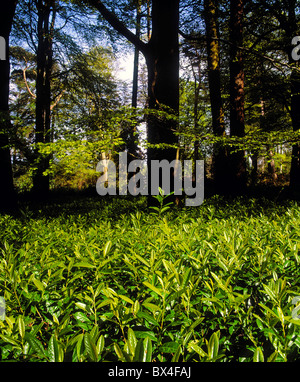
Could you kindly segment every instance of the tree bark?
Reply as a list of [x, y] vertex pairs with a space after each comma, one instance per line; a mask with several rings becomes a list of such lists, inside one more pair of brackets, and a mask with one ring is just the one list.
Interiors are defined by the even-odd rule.
[[[291, 78], [290, 76], [291, 98], [291, 113], [292, 125], [293, 131], [298, 131], [300, 128], [300, 74], [299, 72], [300, 68], [299, 61], [294, 61], [291, 56], [291, 49], [289, 44], [287, 48], [289, 58], [289, 62], [292, 67]], [[290, 187], [292, 191], [296, 193], [300, 196], [300, 146], [298, 143], [293, 145], [292, 150], [292, 156], [290, 174]], [[299, 30], [296, 19], [296, 0], [289, 0], [288, 19], [284, 26], [285, 31], [288, 42], [290, 43], [293, 38], [299, 34]]]
[[[38, 10], [38, 26], [37, 30], [38, 36], [37, 59], [36, 99], [36, 116], [35, 139], [36, 144], [41, 143], [49, 143], [51, 139], [51, 76], [53, 60], [53, 52], [52, 47], [53, 35], [53, 31], [55, 19], [55, 0], [38, 0], [37, 4]], [[49, 157], [44, 155], [40, 155], [37, 150], [36, 154], [37, 160], [37, 169], [33, 178], [33, 192], [42, 197], [48, 193], [49, 189], [49, 175], [43, 175], [44, 171], [48, 169], [49, 165]], [[51, 11], [52, 13], [52, 20], [50, 21]]]
[[9, 112], [9, 77], [10, 73], [9, 54], [9, 38], [16, 7], [17, 3], [17, 0], [7, 2], [3, 7], [0, 14], [0, 36], [4, 38], [5, 42], [5, 56], [3, 60], [0, 60], [0, 175], [1, 179], [0, 204], [0, 213], [7, 213], [13, 211], [17, 205], [13, 182], [13, 178], [9, 142], [9, 130], [11, 127]]
[[[139, 59], [139, 51], [137, 47], [135, 47], [134, 52], [134, 63], [133, 78], [132, 99], [132, 107], [137, 107], [138, 89], [138, 79]], [[138, 0], [138, 2], [136, 12], [137, 12], [136, 17], [136, 35], [138, 39], [140, 39], [141, 23], [141, 9], [140, 0]]]
[[[152, 34], [149, 43], [149, 48], [145, 56], [148, 70], [148, 105], [150, 110], [157, 111], [163, 111], [175, 117], [170, 119], [153, 113], [148, 116], [148, 141], [151, 145], [155, 145], [163, 143], [169, 145], [178, 145], [178, 139], [174, 133], [177, 129], [177, 119], [179, 112], [179, 51], [178, 36], [179, 14], [179, 0], [164, 0], [166, 1], [152, 0]], [[148, 170], [151, 174], [151, 161], [167, 159], [171, 163], [176, 157], [177, 148], [163, 148], [165, 149], [148, 148], [147, 152]], [[151, 190], [151, 180], [149, 176], [149, 187]], [[171, 180], [171, 192], [174, 186]], [[161, 178], [159, 184], [163, 184]]]
[[[244, 122], [245, 118], [244, 103], [244, 80], [243, 59], [243, 55], [240, 48], [243, 44], [243, 19], [244, 13], [243, 6], [244, 0], [231, 0], [230, 5], [230, 90], [230, 133], [231, 137], [243, 137], [245, 134], [245, 129]], [[231, 194], [239, 194], [244, 192], [246, 187], [246, 164], [244, 150], [240, 150], [237, 152], [230, 152], [230, 172], [227, 183]]]
[[[132, 94], [132, 107], [137, 108], [138, 95], [138, 91], [139, 57], [139, 50], [136, 46], [134, 49], [134, 62]], [[132, 158], [132, 160], [137, 159], [138, 153], [137, 139], [136, 132], [137, 134], [136, 128], [136, 124], [133, 125], [135, 126], [131, 126], [130, 129], [127, 146], [128, 150], [129, 158], [129, 163]], [[138, 0], [136, 12], [137, 12], [136, 17], [136, 34], [137, 38], [140, 38], [141, 26], [141, 0]]]
[[[225, 136], [224, 110], [223, 109], [221, 94], [220, 58], [220, 48], [218, 22], [218, 0], [204, 0], [204, 10], [206, 29], [207, 59], [208, 63], [208, 76], [210, 97], [212, 120], [213, 134], [218, 137]], [[216, 193], [223, 193], [227, 180], [227, 160], [226, 149], [219, 144], [214, 144], [213, 161], [213, 170], [215, 186]]]

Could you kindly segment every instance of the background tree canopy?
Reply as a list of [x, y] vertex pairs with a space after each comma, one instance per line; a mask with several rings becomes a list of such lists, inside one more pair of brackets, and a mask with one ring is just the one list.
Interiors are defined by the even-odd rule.
[[[289, 186], [295, 197], [300, 191], [300, 160], [299, 137], [300, 120], [299, 77], [299, 61], [292, 59], [292, 39], [299, 34], [299, 1], [245, 1], [241, 0], [165, 1], [152, 0], [110, 1], [88, 0], [20, 0], [7, 9], [2, 34], [6, 38], [10, 68], [1, 81], [2, 103], [1, 142], [1, 172], [6, 180], [3, 193], [30, 191], [40, 196], [46, 196], [50, 189], [65, 188], [83, 188], [95, 185], [97, 161], [105, 157], [113, 158], [118, 151], [126, 149], [132, 158], [146, 159], [150, 168], [152, 159], [204, 159], [206, 166], [206, 181], [213, 193], [234, 195], [244, 193], [247, 188], [265, 184]], [[127, 54], [132, 60], [135, 72], [127, 74], [128, 81], [120, 80], [118, 61]]]

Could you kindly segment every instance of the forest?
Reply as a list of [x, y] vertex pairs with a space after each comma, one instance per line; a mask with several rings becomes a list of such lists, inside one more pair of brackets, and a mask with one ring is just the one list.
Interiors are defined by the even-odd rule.
[[8, 0], [0, 14], [0, 175], [0, 361], [39, 362], [287, 362], [300, 360], [300, 19], [300, 0], [258, 0]]

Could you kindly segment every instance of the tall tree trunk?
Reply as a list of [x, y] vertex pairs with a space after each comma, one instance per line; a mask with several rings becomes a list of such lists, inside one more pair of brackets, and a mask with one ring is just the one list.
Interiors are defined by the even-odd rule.
[[[114, 13], [108, 10], [100, 0], [82, 0], [85, 2], [94, 6], [100, 11], [102, 15], [114, 28], [131, 42], [138, 49], [142, 52], [146, 60], [148, 75], [148, 107], [155, 112], [150, 114], [147, 120], [147, 128], [148, 142], [152, 145], [160, 144], [173, 145], [177, 146], [178, 142], [175, 132], [177, 128], [177, 120], [160, 116], [155, 111], [167, 111], [177, 117], [179, 113], [179, 46], [178, 39], [179, 17], [179, 0], [152, 0], [152, 30], [151, 37], [148, 43], [144, 43], [119, 20]], [[148, 148], [147, 154], [148, 168], [151, 174], [151, 161], [167, 159], [170, 162], [176, 158], [177, 148], [167, 148], [161, 149], [153, 148]], [[151, 192], [151, 178], [147, 187]], [[162, 185], [162, 178], [158, 184]], [[174, 187], [171, 181], [171, 190]]]
[[[179, 140], [174, 133], [177, 129], [177, 122], [176, 118], [179, 113], [179, 48], [178, 37], [179, 15], [179, 0], [152, 0], [152, 33], [147, 52], [145, 55], [148, 72], [148, 105], [150, 110], [157, 111], [165, 111], [172, 114], [175, 118], [171, 119], [160, 116], [155, 113], [149, 115], [147, 127], [148, 137], [148, 142], [152, 145], [162, 144], [177, 145]], [[176, 159], [177, 148], [166, 148], [162, 149], [154, 148], [148, 148], [147, 152], [148, 168], [149, 173], [151, 173], [151, 160], [162, 160], [166, 159], [170, 162]], [[151, 190], [151, 180], [149, 176], [149, 190]], [[171, 180], [171, 190], [174, 188]], [[158, 184], [162, 185], [162, 178]], [[172, 172], [170, 175], [172, 180]]]
[[[38, 26], [37, 30], [38, 34], [37, 63], [36, 96], [36, 116], [35, 139], [35, 143], [49, 143], [51, 139], [51, 75], [53, 60], [52, 39], [53, 41], [53, 31], [55, 19], [55, 0], [38, 0]], [[37, 169], [33, 179], [33, 191], [38, 195], [43, 196], [49, 192], [49, 176], [43, 175], [44, 171], [48, 169], [49, 165], [49, 156], [40, 155], [37, 151]], [[52, 19], [50, 22], [50, 15], [52, 11]]]
[[[242, 137], [245, 135], [244, 118], [245, 114], [244, 107], [244, 81], [243, 58], [242, 51], [240, 48], [243, 44], [243, 19], [244, 13], [243, 6], [244, 0], [231, 0], [230, 5], [230, 133], [231, 137]], [[246, 186], [246, 167], [245, 154], [243, 150], [239, 150], [237, 153], [230, 152], [230, 174], [227, 181], [231, 193], [235, 194], [244, 193]]]
[[[137, 47], [135, 47], [134, 52], [134, 62], [133, 75], [132, 98], [132, 107], [137, 109], [138, 91], [138, 84], [139, 62], [139, 51]], [[137, 135], [136, 127], [135, 123], [134, 126], [130, 126], [130, 130], [127, 145], [129, 157], [129, 161], [137, 158], [138, 154], [137, 140], [136, 133]], [[141, 0], [138, 0], [137, 4], [136, 15], [136, 36], [139, 40], [140, 37], [141, 25]]]
[[[138, 81], [139, 61], [139, 51], [137, 47], [135, 47], [134, 52], [134, 63], [133, 78], [132, 99], [132, 107], [137, 107], [138, 89]], [[137, 12], [136, 17], [136, 36], [139, 40], [140, 37], [141, 25], [141, 7], [140, 0], [138, 0], [136, 12]]]
[[[208, 74], [210, 97], [212, 120], [213, 134], [218, 137], [224, 136], [225, 134], [224, 112], [222, 103], [221, 92], [220, 61], [220, 49], [218, 23], [218, 0], [204, 0], [204, 10], [206, 29], [207, 57], [208, 65]], [[227, 164], [226, 149], [219, 144], [215, 144], [213, 156], [213, 169], [215, 186], [217, 193], [222, 193], [227, 182]]]
[[[194, 130], [195, 134], [197, 134], [199, 130], [199, 99], [201, 87], [201, 83], [199, 79], [200, 77], [200, 73], [201, 69], [200, 64], [200, 62], [198, 66], [197, 64], [197, 73], [196, 70], [192, 65], [193, 76], [194, 78], [194, 103], [193, 110]], [[193, 180], [195, 183], [196, 179], [196, 164], [198, 159], [199, 161], [199, 156], [200, 142], [197, 138], [194, 142], [194, 153], [193, 174]]]
[[[291, 78], [290, 76], [291, 96], [291, 113], [292, 125], [293, 131], [298, 131], [300, 128], [300, 72], [299, 74], [300, 66], [299, 61], [294, 61], [291, 56], [291, 49], [290, 45], [291, 41], [295, 36], [299, 35], [299, 28], [297, 24], [296, 17], [296, 0], [289, 0], [288, 18], [287, 22], [283, 26], [286, 34], [287, 42], [287, 52], [289, 56], [289, 62], [292, 67]], [[298, 143], [293, 145], [292, 152], [292, 157], [290, 173], [290, 188], [300, 196], [300, 146]]]
[[0, 198], [0, 213], [11, 212], [16, 206], [16, 195], [14, 190], [13, 181], [11, 159], [9, 145], [9, 130], [11, 127], [9, 112], [9, 75], [10, 71], [9, 56], [9, 38], [16, 7], [17, 3], [17, 0], [7, 2], [5, 6], [4, 3], [0, 14], [0, 35], [4, 38], [5, 48], [5, 58], [0, 60], [0, 175], [1, 179]]

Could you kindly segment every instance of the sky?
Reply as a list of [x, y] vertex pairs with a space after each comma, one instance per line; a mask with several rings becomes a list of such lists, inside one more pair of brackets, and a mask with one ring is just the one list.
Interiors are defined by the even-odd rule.
[[117, 66], [119, 67], [117, 71], [116, 72], [117, 77], [121, 80], [126, 81], [132, 81], [133, 75], [133, 54], [127, 54], [120, 57], [118, 58], [118, 62]]

